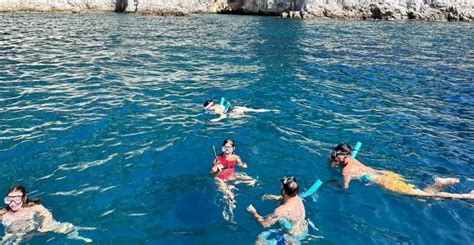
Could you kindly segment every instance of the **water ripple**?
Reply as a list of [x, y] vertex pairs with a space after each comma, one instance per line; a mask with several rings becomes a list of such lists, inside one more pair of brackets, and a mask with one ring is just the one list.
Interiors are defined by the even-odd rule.
[[[337, 143], [360, 141], [364, 144], [358, 158], [372, 166], [396, 171], [420, 185], [431, 183], [431, 176], [474, 176], [474, 110], [474, 61], [473, 25], [464, 23], [378, 22], [323, 20], [291, 20], [246, 16], [196, 15], [184, 18], [105, 14], [0, 14], [0, 155], [4, 191], [12, 183], [24, 183], [52, 209], [56, 218], [83, 226], [98, 227], [100, 231], [86, 234], [98, 243], [174, 242], [219, 244], [237, 236], [242, 244], [253, 243], [260, 229], [244, 208], [249, 202], [268, 212], [274, 204], [259, 202], [262, 193], [278, 193], [278, 176], [295, 174], [304, 188], [313, 183], [316, 176], [322, 179], [337, 177], [326, 167], [328, 151]], [[348, 192], [327, 186], [320, 189], [317, 203], [306, 202], [307, 215], [320, 227], [321, 242], [340, 244], [347, 243], [424, 243], [467, 244], [474, 240], [474, 232], [468, 221], [473, 219], [472, 204], [452, 201], [422, 201], [389, 193], [375, 186], [365, 186], [356, 182]], [[249, 166], [246, 172], [260, 180], [256, 188], [238, 187], [236, 215], [237, 225], [223, 223], [220, 213], [219, 196], [208, 173], [213, 158], [212, 145], [219, 146], [228, 136], [236, 139], [238, 153]], [[212, 115], [202, 113], [204, 100], [225, 97], [237, 106], [278, 110], [270, 113], [250, 113], [244, 117], [211, 123]], [[449, 191], [466, 191], [473, 188], [468, 182]], [[34, 237], [36, 243], [46, 242], [48, 238]]]

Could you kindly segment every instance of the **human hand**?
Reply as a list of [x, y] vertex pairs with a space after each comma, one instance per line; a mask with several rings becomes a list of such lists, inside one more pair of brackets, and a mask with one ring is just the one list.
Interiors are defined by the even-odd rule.
[[240, 165], [240, 167], [245, 168], [247, 168], [247, 164], [242, 162]]
[[262, 196], [262, 200], [278, 200], [280, 197], [276, 195], [270, 194], [265, 194]]
[[247, 207], [247, 211], [253, 214], [256, 213], [256, 210], [252, 204], [251, 204]]

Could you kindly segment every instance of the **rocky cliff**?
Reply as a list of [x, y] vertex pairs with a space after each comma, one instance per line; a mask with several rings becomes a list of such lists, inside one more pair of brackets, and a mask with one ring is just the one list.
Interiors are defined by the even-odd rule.
[[474, 21], [474, 0], [0, 0], [0, 11], [70, 11], [74, 12], [99, 11], [132, 12], [142, 14], [171, 15], [185, 15], [191, 13], [236, 13], [249, 14], [280, 15], [284, 17], [302, 18], [315, 17], [394, 20], [401, 19], [439, 20], [460, 21]]

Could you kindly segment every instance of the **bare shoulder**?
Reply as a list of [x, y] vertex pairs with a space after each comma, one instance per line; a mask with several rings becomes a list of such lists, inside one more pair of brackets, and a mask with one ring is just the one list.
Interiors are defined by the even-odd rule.
[[42, 204], [37, 204], [30, 206], [31, 209], [37, 211], [37, 212], [41, 212], [48, 211]]
[[236, 154], [234, 154], [233, 156], [232, 154], [232, 159], [235, 160], [239, 161], [240, 160], [241, 160], [240, 156]]
[[281, 205], [274, 210], [274, 214], [278, 216], [285, 216], [286, 212], [287, 214], [288, 208], [287, 206], [283, 204], [284, 205]]
[[341, 175], [345, 176], [350, 174], [351, 170], [352, 170], [352, 166], [346, 165], [341, 171]]

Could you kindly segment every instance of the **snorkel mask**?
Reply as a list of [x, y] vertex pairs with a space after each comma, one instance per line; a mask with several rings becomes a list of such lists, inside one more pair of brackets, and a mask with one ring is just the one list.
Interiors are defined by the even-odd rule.
[[210, 111], [210, 109], [214, 104], [215, 103], [211, 100], [207, 106], [205, 106], [204, 110], [206, 111]]
[[4, 203], [9, 206], [10, 209], [14, 211], [15, 211], [19, 210], [22, 205], [23, 199], [23, 197], [21, 196], [8, 196], [4, 198]]
[[221, 150], [222, 150], [222, 152], [226, 154], [230, 154], [234, 153], [235, 149], [235, 147], [231, 146], [223, 146]]
[[339, 155], [344, 155], [348, 156], [350, 153], [339, 151], [333, 150], [330, 155], [329, 164], [332, 167], [338, 167], [339, 165], [339, 160], [338, 162], [337, 158]]
[[20, 204], [22, 201], [22, 196], [8, 196], [4, 198], [4, 202], [7, 206], [8, 205], [12, 202], [17, 203], [15, 204]]

